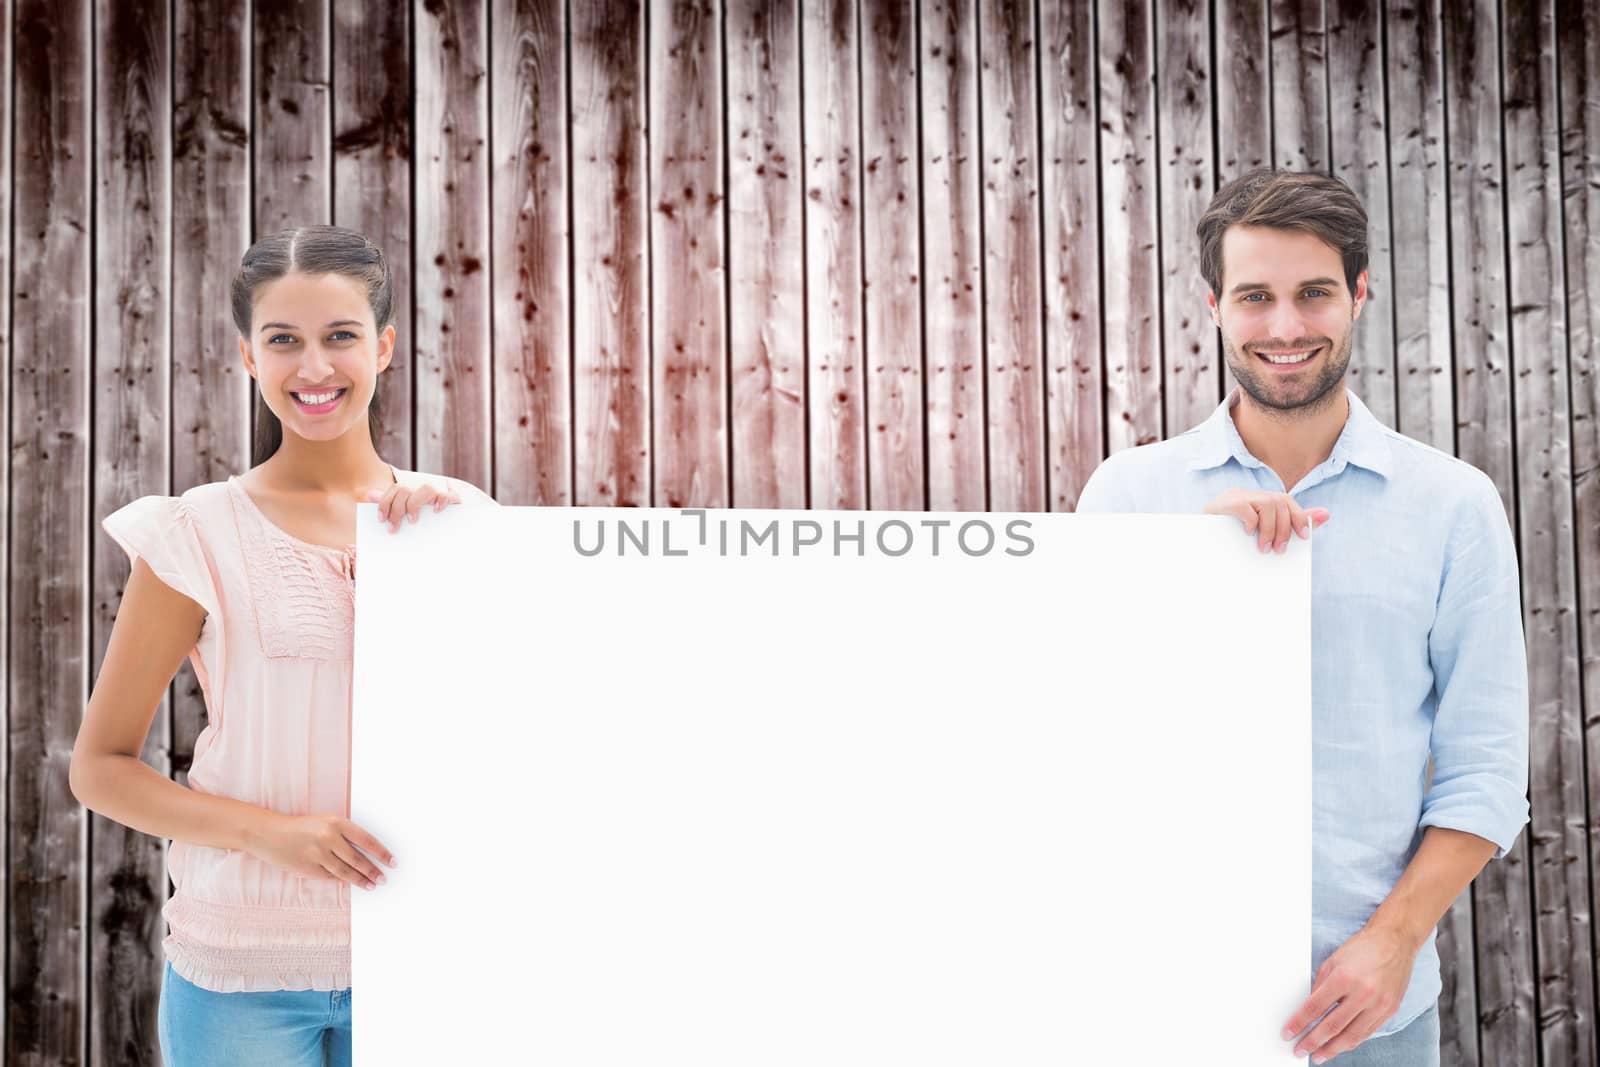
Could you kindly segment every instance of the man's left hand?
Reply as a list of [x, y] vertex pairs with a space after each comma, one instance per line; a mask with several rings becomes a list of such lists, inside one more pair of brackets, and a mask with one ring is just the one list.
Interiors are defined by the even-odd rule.
[[1367, 926], [1345, 942], [1327, 958], [1318, 971], [1308, 998], [1287, 1022], [1283, 1039], [1290, 1040], [1337, 1002], [1337, 1006], [1295, 1047], [1295, 1056], [1312, 1054], [1312, 1062], [1319, 1064], [1359, 1045], [1395, 1014], [1409, 983], [1413, 964], [1420, 947], [1394, 928]]

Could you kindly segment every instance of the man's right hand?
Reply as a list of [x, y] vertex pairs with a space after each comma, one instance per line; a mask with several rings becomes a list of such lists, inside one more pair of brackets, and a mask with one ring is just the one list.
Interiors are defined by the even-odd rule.
[[1311, 529], [1327, 521], [1331, 515], [1326, 508], [1302, 508], [1290, 494], [1234, 488], [1226, 491], [1206, 505], [1205, 514], [1234, 516], [1242, 521], [1246, 533], [1258, 536], [1259, 550], [1283, 552], [1292, 533], [1296, 533], [1304, 539], [1309, 539]]

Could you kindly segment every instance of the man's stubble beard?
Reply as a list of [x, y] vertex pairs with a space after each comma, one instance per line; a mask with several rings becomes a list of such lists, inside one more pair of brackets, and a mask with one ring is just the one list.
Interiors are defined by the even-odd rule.
[[1330, 357], [1325, 361], [1306, 398], [1290, 403], [1279, 401], [1263, 384], [1263, 379], [1274, 372], [1261, 370], [1257, 364], [1259, 357], [1249, 352], [1242, 352], [1235, 347], [1224, 331], [1222, 335], [1225, 358], [1229, 368], [1242, 388], [1265, 414], [1282, 418], [1297, 419], [1316, 414], [1338, 399], [1337, 389], [1346, 374], [1353, 344], [1353, 321], [1336, 347], [1330, 346]]

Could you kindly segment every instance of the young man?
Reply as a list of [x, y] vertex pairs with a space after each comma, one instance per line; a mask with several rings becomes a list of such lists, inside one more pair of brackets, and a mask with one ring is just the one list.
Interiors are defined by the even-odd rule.
[[[1322, 174], [1255, 171], [1222, 187], [1198, 225], [1202, 268], [1229, 369], [1239, 385], [1203, 424], [1167, 441], [1118, 452], [1099, 466], [1081, 495], [1078, 511], [1204, 512], [1238, 517], [1263, 550], [1284, 551], [1291, 534], [1315, 539], [1312, 563], [1313, 724], [1313, 987], [1282, 1033], [1298, 1054], [1348, 1067], [1435, 1067], [1439, 1063], [1437, 922], [1489, 859], [1505, 855], [1527, 820], [1528, 728], [1527, 672], [1514, 541], [1492, 480], [1468, 464], [1387, 428], [1344, 385], [1353, 329], [1367, 295], [1367, 217], [1346, 184]], [[1249, 634], [1240, 634], [1240, 667], [1248, 693]], [[1271, 704], [1271, 692], [1249, 697]]]

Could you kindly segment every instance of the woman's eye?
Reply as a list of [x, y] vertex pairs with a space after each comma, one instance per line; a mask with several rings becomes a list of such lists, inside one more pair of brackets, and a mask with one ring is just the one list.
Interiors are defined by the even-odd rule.
[[269, 338], [269, 344], [275, 343], [281, 339], [284, 339], [292, 342], [294, 339], [292, 335], [284, 334], [277, 334]]
[[355, 335], [351, 331], [345, 330], [338, 330], [329, 338], [332, 339], [347, 338], [354, 339]]

